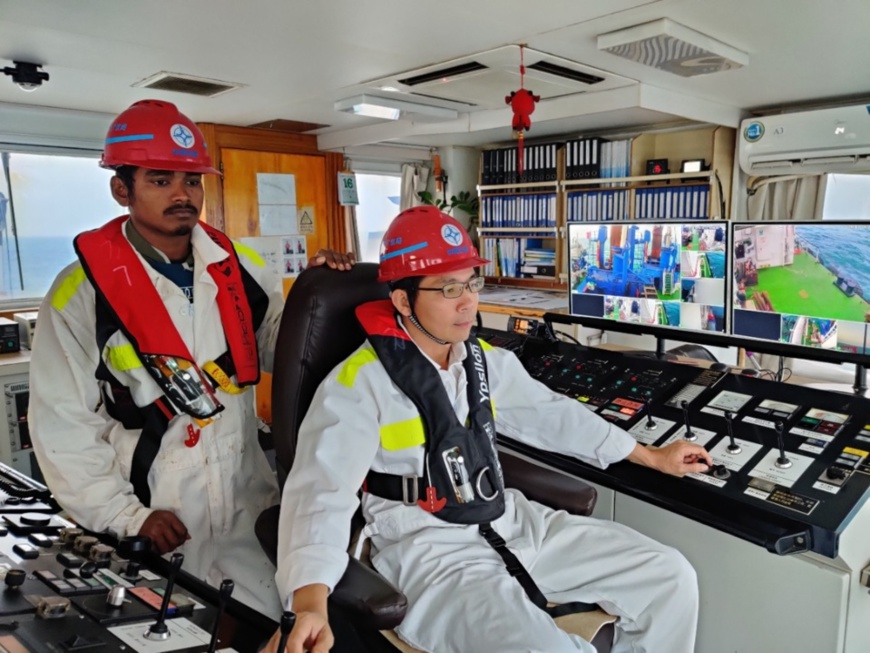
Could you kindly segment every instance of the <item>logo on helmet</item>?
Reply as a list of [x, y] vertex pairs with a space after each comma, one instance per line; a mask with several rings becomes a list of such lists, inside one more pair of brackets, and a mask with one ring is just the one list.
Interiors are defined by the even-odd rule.
[[174, 143], [183, 148], [192, 148], [195, 144], [195, 137], [192, 131], [187, 126], [177, 123], [170, 127], [170, 136]]
[[445, 224], [441, 229], [441, 235], [444, 241], [450, 245], [454, 245], [455, 246], [461, 244], [463, 240], [463, 236], [461, 230], [450, 224]]

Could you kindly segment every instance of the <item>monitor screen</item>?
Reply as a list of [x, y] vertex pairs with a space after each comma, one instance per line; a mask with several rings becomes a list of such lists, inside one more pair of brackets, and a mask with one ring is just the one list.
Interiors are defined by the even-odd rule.
[[723, 332], [726, 328], [726, 289], [727, 223], [706, 221], [677, 222], [632, 221], [600, 223], [568, 223], [570, 272], [569, 279], [570, 305], [572, 315], [595, 317], [674, 328]]
[[733, 334], [804, 346], [858, 353], [869, 353], [867, 324], [870, 315], [870, 223], [819, 222], [792, 222], [738, 223], [734, 225], [731, 267], [733, 274]]

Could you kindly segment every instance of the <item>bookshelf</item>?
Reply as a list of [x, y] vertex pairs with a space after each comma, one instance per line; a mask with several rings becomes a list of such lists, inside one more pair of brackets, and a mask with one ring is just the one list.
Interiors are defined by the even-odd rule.
[[[630, 139], [608, 141], [595, 137], [569, 140], [563, 143], [527, 146], [526, 159], [526, 170], [521, 178], [516, 171], [516, 147], [485, 150], [481, 155], [479, 195], [481, 201], [479, 233], [482, 255], [494, 262], [484, 272], [490, 284], [565, 290], [567, 283], [567, 256], [564, 240], [566, 222], [577, 221], [728, 218], [730, 210], [730, 191], [734, 161], [735, 129], [707, 126], [673, 131], [641, 134]], [[646, 162], [651, 159], [667, 159], [670, 169], [679, 170], [683, 160], [704, 159], [707, 169], [700, 172], [646, 175]]]

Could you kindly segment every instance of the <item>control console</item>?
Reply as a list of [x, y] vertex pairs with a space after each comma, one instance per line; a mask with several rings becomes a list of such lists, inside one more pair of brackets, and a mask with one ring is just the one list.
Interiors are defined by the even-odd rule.
[[[690, 474], [683, 478], [670, 477], [636, 465], [621, 462], [602, 471], [572, 458], [534, 450], [518, 442], [501, 440], [508, 446], [565, 471], [688, 516], [782, 554], [809, 551], [836, 558], [840, 535], [870, 495], [870, 400], [856, 396], [801, 387], [674, 362], [532, 338], [513, 346], [528, 373], [555, 391], [583, 402], [585, 406], [629, 432], [639, 443], [660, 447], [682, 439], [706, 447], [714, 463], [706, 473]], [[482, 338], [490, 340], [494, 334], [483, 333]]]
[[[56, 507], [46, 489], [0, 463], [0, 487], [11, 491], [0, 509], [0, 650], [22, 653], [144, 653], [170, 651], [197, 653], [232, 648], [240, 653], [253, 652], [273, 634], [275, 623], [231, 599], [233, 581], [227, 580], [217, 590], [183, 573], [183, 554], [174, 553], [169, 562], [153, 554], [148, 538], [130, 537], [117, 542], [85, 531], [57, 514]], [[11, 498], [28, 490], [39, 495], [29, 503], [8, 503]]]

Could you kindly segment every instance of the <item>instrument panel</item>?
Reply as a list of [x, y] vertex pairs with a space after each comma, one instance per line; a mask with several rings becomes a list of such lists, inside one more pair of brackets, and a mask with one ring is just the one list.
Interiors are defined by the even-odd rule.
[[[500, 439], [507, 446], [570, 473], [661, 506], [760, 545], [778, 554], [812, 551], [832, 558], [837, 556], [839, 536], [867, 499], [870, 488], [870, 400], [854, 395], [818, 390], [648, 357], [510, 334], [510, 346], [530, 374], [553, 390], [573, 398], [649, 446], [663, 446], [679, 439], [699, 443], [709, 451], [715, 465], [706, 473], [675, 478], [623, 461], [603, 471], [568, 457], [536, 450], [515, 440]], [[477, 335], [505, 339], [505, 333], [484, 329]]]

